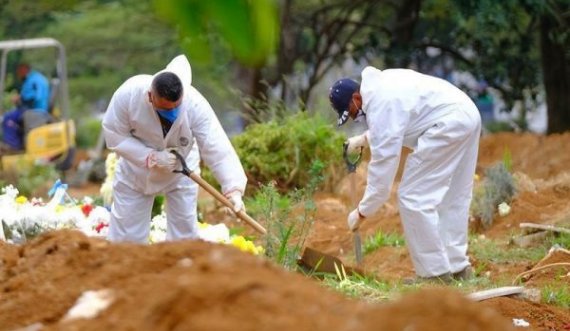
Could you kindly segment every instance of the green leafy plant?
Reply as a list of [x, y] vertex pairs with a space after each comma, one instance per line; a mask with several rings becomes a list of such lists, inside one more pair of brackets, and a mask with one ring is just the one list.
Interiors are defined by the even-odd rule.
[[344, 134], [338, 131], [328, 122], [318, 116], [311, 116], [304, 113], [298, 113], [280, 120], [275, 120], [264, 123], [250, 125], [245, 132], [235, 137], [232, 141], [251, 184], [273, 182], [275, 187], [281, 190], [303, 187], [307, 185], [311, 179], [309, 169], [313, 161], [317, 159], [322, 161], [326, 166], [323, 170], [326, 177], [322, 189], [331, 189], [335, 183], [339, 181], [342, 167], [342, 144], [345, 139]]
[[259, 219], [264, 220], [267, 233], [264, 238], [265, 255], [287, 269], [292, 270], [297, 268], [297, 261], [313, 223], [316, 206], [313, 199], [313, 194], [324, 178], [322, 172], [325, 167], [324, 163], [314, 160], [309, 172], [310, 179], [308, 184], [305, 188], [293, 190], [286, 194], [280, 194], [273, 182], [262, 186], [247, 204], [249, 213]]
[[482, 225], [486, 228], [490, 227], [493, 222], [493, 218], [498, 205], [504, 202], [510, 203], [516, 193], [516, 189], [514, 177], [508, 169], [511, 165], [509, 157], [505, 155], [505, 161], [494, 166], [486, 170], [483, 181], [479, 186], [475, 187], [471, 207], [471, 214], [477, 219], [481, 221]]
[[375, 234], [371, 236], [366, 238], [364, 244], [364, 254], [370, 253], [382, 247], [390, 246], [391, 247], [400, 247], [405, 245], [405, 239], [401, 235], [394, 233], [389, 233], [387, 234], [381, 231], [380, 231]]

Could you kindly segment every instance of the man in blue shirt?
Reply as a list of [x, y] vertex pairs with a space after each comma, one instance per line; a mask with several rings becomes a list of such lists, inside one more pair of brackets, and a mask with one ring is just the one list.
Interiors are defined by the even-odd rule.
[[3, 137], [3, 141], [11, 150], [20, 150], [24, 148], [24, 130], [23, 115], [27, 110], [48, 114], [49, 98], [50, 92], [49, 83], [46, 77], [36, 70], [32, 70], [28, 64], [23, 63], [18, 65], [16, 72], [17, 79], [22, 82], [19, 93], [13, 101], [16, 105], [16, 108], [6, 113], [2, 121]]

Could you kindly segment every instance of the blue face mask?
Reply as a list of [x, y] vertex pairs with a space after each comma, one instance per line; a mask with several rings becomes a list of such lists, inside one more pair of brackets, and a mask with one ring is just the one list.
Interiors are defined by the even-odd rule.
[[175, 108], [168, 110], [159, 109], [155, 108], [159, 116], [168, 121], [171, 123], [173, 123], [176, 119], [178, 116], [180, 111], [180, 107], [175, 107]]

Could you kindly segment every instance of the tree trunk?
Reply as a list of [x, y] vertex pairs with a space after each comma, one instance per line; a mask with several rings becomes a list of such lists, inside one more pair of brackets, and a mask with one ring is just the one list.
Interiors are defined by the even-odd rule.
[[569, 60], [565, 52], [563, 43], [557, 43], [552, 40], [550, 35], [558, 25], [551, 15], [544, 15], [541, 19], [541, 45], [543, 76], [543, 80], [546, 93], [546, 98], [548, 110], [548, 128], [547, 133], [558, 133], [570, 130], [570, 67]]
[[411, 62], [410, 52], [415, 28], [419, 19], [419, 13], [421, 8], [422, 0], [407, 0], [400, 3], [392, 30], [393, 33], [391, 43], [392, 55], [387, 57], [386, 60], [387, 67], [400, 68], [406, 68]]

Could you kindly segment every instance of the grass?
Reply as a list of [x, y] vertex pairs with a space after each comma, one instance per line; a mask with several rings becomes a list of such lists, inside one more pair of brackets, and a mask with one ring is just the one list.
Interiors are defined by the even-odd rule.
[[555, 237], [551, 240], [552, 245], [557, 245], [561, 247], [566, 249], [570, 249], [570, 234], [566, 234], [562, 233]]
[[380, 231], [375, 234], [366, 238], [363, 246], [363, 250], [364, 254], [368, 254], [382, 247], [387, 247], [385, 246], [394, 247], [400, 247], [405, 245], [405, 240], [402, 235], [395, 233], [389, 233], [387, 234], [381, 231]]
[[555, 305], [566, 309], [570, 308], [570, 286], [565, 284], [562, 286], [554, 286], [550, 285], [546, 286], [542, 289], [542, 301], [546, 303]]
[[370, 302], [387, 301], [402, 292], [400, 288], [391, 284], [388, 282], [384, 282], [368, 276], [363, 276], [356, 274], [348, 276], [343, 269], [337, 269], [337, 275], [328, 274], [324, 274], [322, 284], [327, 287], [339, 292], [349, 297], [361, 299]]
[[[337, 275], [327, 274], [321, 274], [322, 284], [326, 287], [334, 290], [348, 297], [360, 299], [370, 302], [377, 302], [393, 300], [403, 294], [419, 290], [434, 285], [427, 283], [423, 283], [411, 285], [406, 285], [399, 281], [385, 281], [369, 276], [363, 276], [356, 274], [348, 276], [343, 270], [337, 270]], [[488, 277], [477, 277], [468, 281], [455, 281], [447, 286], [466, 294], [486, 289], [494, 288], [509, 285], [508, 283], [502, 284], [503, 283], [492, 282]]]
[[471, 236], [469, 248], [469, 253], [475, 258], [482, 263], [488, 263], [488, 262], [496, 264], [518, 262], [526, 262], [524, 261], [536, 262], [543, 258], [547, 253], [550, 245], [546, 244], [535, 247], [522, 248], [517, 246], [509, 245], [505, 243], [502, 244], [490, 239], [482, 237], [475, 238]]

